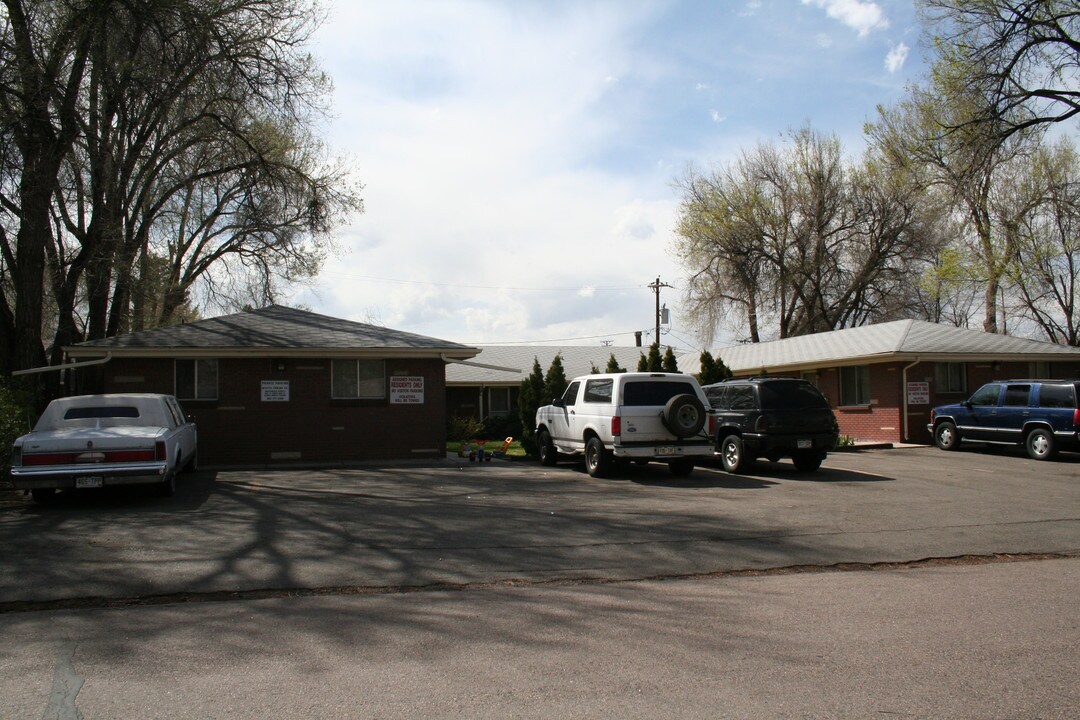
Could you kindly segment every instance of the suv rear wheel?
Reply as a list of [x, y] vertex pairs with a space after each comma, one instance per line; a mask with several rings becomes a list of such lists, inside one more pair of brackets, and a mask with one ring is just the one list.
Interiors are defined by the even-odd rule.
[[1052, 458], [1056, 452], [1055, 444], [1053, 435], [1049, 430], [1042, 428], [1036, 428], [1029, 433], [1025, 440], [1025, 447], [1030, 457], [1036, 460], [1047, 460]]
[[591, 477], [604, 478], [609, 474], [611, 466], [611, 458], [600, 439], [596, 437], [591, 437], [586, 444], [585, 453], [585, 463], [587, 472]]
[[738, 473], [744, 471], [749, 465], [751, 461], [746, 455], [743, 442], [739, 436], [735, 435], [729, 435], [720, 443], [720, 452], [722, 464], [725, 470], [731, 473]]
[[812, 451], [798, 451], [793, 457], [793, 461], [796, 469], [802, 472], [809, 472], [816, 471], [820, 466], [823, 459], [820, 452]]
[[669, 461], [669, 469], [671, 474], [677, 477], [684, 477], [690, 475], [693, 471], [695, 466], [693, 460], [689, 458], [682, 458]]

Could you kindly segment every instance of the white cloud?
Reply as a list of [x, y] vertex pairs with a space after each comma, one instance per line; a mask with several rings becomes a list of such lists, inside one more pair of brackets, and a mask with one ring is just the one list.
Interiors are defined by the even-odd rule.
[[892, 47], [885, 59], [885, 67], [891, 75], [901, 70], [911, 50], [905, 43], [902, 42]]
[[710, 111], [710, 116], [713, 122], [717, 123], [721, 123], [727, 120], [727, 115], [722, 115], [719, 111], [714, 109]]
[[815, 41], [818, 47], [824, 48], [828, 48], [832, 47], [833, 43], [832, 37], [824, 33], [820, 33], [815, 36]]
[[886, 28], [890, 25], [881, 7], [875, 2], [869, 2], [862, 0], [802, 0], [803, 5], [811, 5], [824, 9], [829, 17], [839, 21], [857, 32], [860, 37], [866, 35], [873, 30]]

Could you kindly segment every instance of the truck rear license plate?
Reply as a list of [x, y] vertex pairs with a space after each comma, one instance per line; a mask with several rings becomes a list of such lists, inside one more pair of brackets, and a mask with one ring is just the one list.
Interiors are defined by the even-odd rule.
[[808, 449], [812, 447], [812, 440], [806, 439], [798, 439], [797, 442], [797, 448], [802, 449]]
[[657, 456], [675, 456], [680, 454], [679, 448], [675, 447], [657, 447], [656, 452]]
[[75, 480], [75, 488], [99, 488], [103, 487], [103, 476], [88, 476], [86, 477], [77, 477]]

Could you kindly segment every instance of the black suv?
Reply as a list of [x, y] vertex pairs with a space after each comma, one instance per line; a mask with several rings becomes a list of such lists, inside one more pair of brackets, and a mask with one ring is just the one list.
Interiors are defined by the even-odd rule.
[[827, 400], [813, 384], [801, 379], [773, 377], [730, 380], [703, 387], [715, 416], [716, 448], [725, 470], [735, 473], [743, 471], [758, 457], [765, 457], [775, 462], [782, 457], [791, 457], [798, 470], [808, 472], [816, 470], [838, 439], [838, 424]]
[[945, 450], [957, 449], [961, 441], [1022, 445], [1033, 460], [1048, 460], [1060, 449], [1080, 450], [1080, 380], [1009, 380], [992, 382], [982, 386], [966, 402], [936, 407], [932, 410], [928, 427], [937, 446]]

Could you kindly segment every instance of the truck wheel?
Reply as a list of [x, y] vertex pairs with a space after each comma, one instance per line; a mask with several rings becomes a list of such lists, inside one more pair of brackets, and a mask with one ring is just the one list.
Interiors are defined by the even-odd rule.
[[695, 466], [693, 461], [687, 458], [678, 459], [669, 461], [669, 469], [672, 475], [678, 477], [682, 477], [689, 476], [693, 471]]
[[550, 434], [547, 430], [541, 430], [538, 435], [538, 452], [541, 465], [550, 467], [556, 465], [557, 461], [557, 452]]
[[1038, 428], [1031, 431], [1027, 436], [1025, 440], [1025, 447], [1030, 457], [1036, 460], [1047, 460], [1053, 458], [1056, 453], [1055, 443], [1054, 438], [1051, 432], [1042, 428]]
[[935, 443], [940, 449], [950, 451], [958, 449], [959, 445], [960, 437], [955, 424], [950, 421], [943, 421], [936, 426], [934, 433], [934, 437]]
[[57, 491], [53, 488], [36, 488], [31, 490], [31, 496], [35, 503], [42, 505], [50, 505], [54, 503], [57, 497]]
[[797, 452], [793, 457], [793, 461], [796, 468], [801, 472], [812, 472], [817, 470], [821, 465], [823, 458], [821, 454], [817, 451], [810, 450]]
[[674, 396], [668, 400], [662, 414], [662, 419], [668, 430], [678, 437], [683, 438], [693, 436], [700, 432], [705, 422], [706, 415], [704, 406], [696, 396], [687, 393]]
[[735, 435], [729, 435], [721, 442], [720, 449], [721, 459], [724, 469], [730, 473], [739, 473], [745, 470], [751, 462], [745, 452], [744, 444], [739, 436]]
[[611, 458], [600, 439], [596, 437], [593, 437], [588, 440], [585, 450], [585, 458], [586, 470], [591, 477], [604, 478], [609, 474], [611, 466]]

